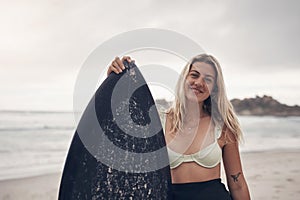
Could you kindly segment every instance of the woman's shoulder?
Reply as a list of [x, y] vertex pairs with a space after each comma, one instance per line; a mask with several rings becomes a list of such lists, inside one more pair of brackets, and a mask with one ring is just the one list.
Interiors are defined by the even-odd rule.
[[220, 137], [217, 139], [221, 142], [222, 146], [224, 146], [231, 143], [237, 143], [238, 141], [236, 137], [233, 133], [226, 125], [227, 124], [224, 124], [221, 129]]
[[158, 112], [159, 116], [162, 121], [166, 121], [166, 119], [169, 119], [171, 115], [171, 110], [169, 109], [159, 109]]
[[172, 114], [168, 111], [159, 111], [159, 115], [161, 122], [164, 132], [166, 132], [166, 130], [169, 130], [171, 119], [172, 121], [172, 116], [171, 118]]

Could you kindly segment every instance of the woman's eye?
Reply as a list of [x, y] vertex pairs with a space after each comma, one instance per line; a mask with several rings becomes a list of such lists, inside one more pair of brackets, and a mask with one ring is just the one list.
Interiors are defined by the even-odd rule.
[[205, 82], [210, 83], [212, 82], [212, 80], [208, 78], [207, 79], [206, 77]]

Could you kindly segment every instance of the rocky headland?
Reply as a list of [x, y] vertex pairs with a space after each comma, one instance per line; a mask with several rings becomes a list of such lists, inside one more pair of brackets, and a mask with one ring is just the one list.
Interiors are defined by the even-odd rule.
[[[261, 97], [259, 96], [252, 98], [237, 99], [237, 98], [231, 100], [232, 105], [233, 105], [235, 112], [239, 115], [244, 115], [265, 116], [300, 116], [300, 106], [297, 105], [291, 106], [281, 103], [274, 99], [270, 96], [265, 95]], [[156, 104], [159, 108], [168, 108], [171, 104], [171, 102], [169, 102], [164, 99], [158, 99], [156, 100]]]
[[232, 99], [231, 102], [237, 114], [242, 115], [250, 115], [263, 116], [267, 115], [276, 116], [300, 116], [300, 107], [297, 105], [291, 106], [284, 104], [281, 103], [274, 99], [270, 96], [265, 95], [261, 97], [257, 96], [253, 98], [246, 98], [241, 100], [239, 99]]

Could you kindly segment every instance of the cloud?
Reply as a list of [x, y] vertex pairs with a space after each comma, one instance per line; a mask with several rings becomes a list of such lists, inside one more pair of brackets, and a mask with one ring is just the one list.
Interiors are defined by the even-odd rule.
[[[10, 3], [2, 7], [2, 11], [6, 11], [1, 14], [3, 27], [1, 31], [3, 35], [1, 40], [2, 46], [0, 50], [3, 62], [12, 64], [45, 65], [53, 67], [67, 67], [82, 63], [87, 54], [103, 41], [119, 33], [138, 28], [147, 27], [168, 28], [185, 34], [200, 43], [206, 49], [218, 55], [227, 62], [255, 66], [287, 65], [289, 67], [297, 67], [300, 62], [300, 57], [297, 49], [300, 44], [299, 34], [300, 30], [300, 15], [297, 9], [299, 5], [298, 1], [172, 1], [133, 1], [129, 4], [125, 1], [90, 1], [86, 2], [80, 1], [65, 2], [59, 1], [26, 2]], [[19, 59], [13, 59], [15, 55]]]
[[[225, 1], [192, 0], [182, 1], [178, 0], [170, 1], [147, 0], [143, 1], [134, 0], [130, 1], [84, 1], [80, 0], [68, 1], [30, 1], [2, 1], [0, 8], [1, 37], [0, 42], [0, 82], [2, 90], [5, 85], [10, 85], [11, 91], [17, 91], [18, 85], [23, 85], [29, 92], [33, 85], [43, 85], [47, 88], [57, 88], [61, 87], [65, 90], [73, 90], [72, 85], [76, 79], [76, 74], [87, 57], [98, 45], [118, 34], [135, 29], [147, 27], [169, 29], [185, 35], [196, 41], [208, 52], [216, 56], [222, 64], [224, 72], [228, 74], [228, 78], [232, 79], [230, 72], [242, 74], [266, 74], [268, 82], [278, 81], [274, 74], [289, 70], [283, 74], [289, 73], [294, 74], [300, 63], [300, 52], [298, 48], [300, 44], [300, 14], [298, 10], [300, 2], [292, 0], [282, 1], [260, 1], [256, 0], [242, 1], [233, 0]], [[234, 78], [238, 82], [249, 82], [253, 81], [252, 77], [248, 76]], [[289, 74], [279, 81], [287, 82]], [[291, 88], [299, 87], [299, 84], [292, 83]], [[233, 92], [233, 96], [239, 94]]]
[[225, 4], [226, 8], [226, 12], [221, 20], [215, 25], [221, 28], [212, 38], [215, 38], [215, 42], [211, 41], [212, 49], [214, 49], [221, 55], [226, 55], [226, 60], [231, 63], [260, 70], [273, 69], [295, 68], [299, 67], [300, 61], [300, 54], [298, 48], [300, 44], [300, 39], [298, 36], [300, 32], [300, 25], [299, 21], [300, 17], [298, 10], [300, 2], [298, 1], [231, 1], [231, 3]]

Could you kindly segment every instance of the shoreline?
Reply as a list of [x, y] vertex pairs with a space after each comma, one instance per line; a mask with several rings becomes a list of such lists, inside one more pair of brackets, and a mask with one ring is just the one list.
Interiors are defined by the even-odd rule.
[[241, 151], [241, 147], [240, 149], [240, 153], [243, 157], [243, 155], [252, 154], [268, 153], [300, 153], [300, 145], [299, 143], [299, 148], [291, 148], [289, 149], [285, 148], [277, 149], [279, 148], [275, 149], [276, 148], [272, 149], [264, 150], [246, 151]]
[[40, 175], [36, 176], [17, 179], [13, 179], [5, 180], [0, 181], [0, 200], [36, 200], [40, 199], [45, 200], [52, 200], [57, 199], [58, 192], [60, 184], [61, 173], [50, 173], [52, 174]]
[[[263, 199], [267, 200], [276, 199], [293, 200], [300, 196], [300, 190], [297, 185], [300, 185], [300, 149], [292, 149], [290, 150], [278, 150], [249, 152], [241, 152], [241, 158], [244, 172], [248, 185], [252, 199]], [[57, 199], [61, 176], [61, 172], [60, 172], [29, 177], [4, 180], [0, 180], [0, 200], [16, 200], [20, 199], [24, 200], [47, 199]], [[222, 182], [226, 181], [222, 175]]]
[[[2, 178], [0, 176], [0, 183], [4, 181], [19, 180], [29, 178], [31, 178], [45, 176], [57, 174], [61, 174], [64, 166], [62, 165], [60, 168], [61, 171], [51, 170], [47, 172], [34, 173], [30, 173], [24, 174], [21, 176], [11, 176], [8, 178]], [[241, 156], [251, 154], [270, 153], [295, 153], [300, 152], [300, 148], [295, 148], [285, 149], [287, 148], [277, 149], [260, 150], [250, 151], [243, 151], [240, 147], [240, 152]], [[65, 160], [64, 161], [65, 163]]]

